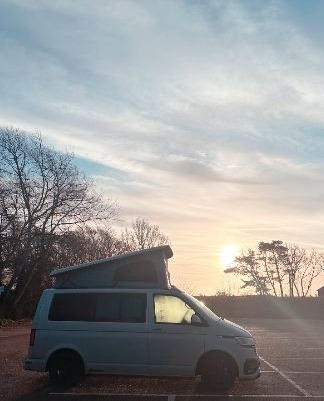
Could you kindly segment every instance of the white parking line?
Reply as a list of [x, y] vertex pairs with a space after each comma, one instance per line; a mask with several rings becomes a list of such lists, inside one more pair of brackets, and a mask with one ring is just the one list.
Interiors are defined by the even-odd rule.
[[[99, 393], [83, 392], [85, 393], [77, 392], [74, 393], [70, 392], [52, 392], [48, 393], [48, 395], [53, 396], [77, 396], [75, 397], [84, 396], [93, 396], [97, 397], [102, 396], [106, 396], [127, 397], [131, 397], [129, 396], [138, 397], [168, 397], [168, 401], [170, 396], [174, 396], [175, 397], [177, 395], [159, 394], [154, 394], [146, 393], [148, 394], [128, 393]], [[176, 398], [174, 398], [170, 400], [174, 400]]]
[[271, 359], [282, 360], [324, 360], [324, 357], [271, 357]]
[[[324, 371], [291, 371], [283, 370], [284, 373], [289, 374], [324, 374]], [[277, 373], [276, 371], [272, 370], [261, 370], [262, 375], [263, 374], [272, 373]]]
[[284, 371], [285, 373], [290, 374], [324, 374], [324, 371]]
[[261, 357], [259, 358], [265, 363], [272, 369], [276, 371], [279, 375], [292, 385], [304, 396], [310, 397], [310, 394], [304, 389], [291, 379], [284, 373], [275, 366], [270, 363], [263, 358]]
[[170, 395], [164, 394], [149, 394], [127, 393], [79, 393], [48, 393], [48, 395], [53, 396], [77, 396], [75, 397], [86, 396], [102, 397], [106, 396], [127, 397], [133, 396], [134, 397], [152, 397], [168, 397], [168, 401], [172, 401], [176, 400], [176, 397], [190, 397], [190, 399], [195, 398], [208, 398], [212, 397], [216, 399], [219, 398], [233, 398], [240, 399], [253, 398], [257, 399], [262, 398], [285, 399], [289, 398], [297, 400], [304, 400], [306, 397], [310, 399], [323, 399], [324, 395], [304, 395], [278, 394], [174, 394]]

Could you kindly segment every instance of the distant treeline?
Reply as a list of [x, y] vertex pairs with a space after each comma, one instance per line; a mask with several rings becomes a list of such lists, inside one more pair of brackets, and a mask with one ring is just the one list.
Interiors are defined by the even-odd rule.
[[218, 316], [228, 318], [250, 318], [303, 319], [324, 319], [324, 297], [310, 297], [300, 298], [249, 295], [251, 296], [199, 296], [198, 298]]

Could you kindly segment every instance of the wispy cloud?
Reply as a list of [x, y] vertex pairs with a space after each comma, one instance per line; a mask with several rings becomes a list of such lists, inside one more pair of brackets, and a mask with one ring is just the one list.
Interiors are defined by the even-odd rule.
[[324, 53], [319, 33], [323, 33], [320, 15], [324, 15], [320, 2], [308, 1], [308, 18], [303, 17], [303, 5], [289, 0], [280, 2], [238, 1], [97, 1], [95, 7], [91, 1], [78, 2], [63, 0], [52, 2], [3, 0], [0, 18], [0, 123], [41, 130], [47, 141], [58, 147], [75, 151], [80, 165], [96, 177], [97, 182], [110, 196], [118, 198], [126, 220], [140, 214], [156, 221], [170, 235], [175, 250], [174, 275], [176, 280], [185, 273], [196, 282], [208, 271], [211, 278], [208, 283], [202, 277], [199, 286], [211, 291], [225, 284], [216, 254], [228, 241], [247, 247], [259, 240], [278, 238], [310, 244], [321, 244], [324, 234], [322, 177], [324, 173], [324, 113]]

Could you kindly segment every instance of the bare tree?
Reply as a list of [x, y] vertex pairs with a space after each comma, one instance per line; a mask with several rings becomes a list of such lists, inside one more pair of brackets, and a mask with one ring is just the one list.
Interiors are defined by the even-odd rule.
[[280, 296], [284, 296], [284, 278], [287, 273], [285, 266], [287, 255], [287, 248], [282, 241], [278, 240], [274, 240], [269, 243], [265, 242], [261, 242], [258, 244], [258, 248], [260, 256], [263, 260], [264, 266], [265, 271], [267, 276], [268, 282], [271, 286], [275, 295], [277, 295], [276, 284], [278, 282]]
[[52, 265], [57, 268], [73, 265], [110, 257], [120, 254], [125, 250], [122, 242], [109, 227], [107, 228], [95, 228], [86, 226], [73, 231], [65, 232], [59, 239], [53, 248], [53, 254], [51, 255]]
[[267, 278], [267, 282], [268, 282], [272, 291], [273, 295], [277, 296], [276, 281], [276, 275], [275, 270], [274, 270], [266, 248], [262, 245], [265, 243], [259, 243], [259, 255], [258, 259], [262, 264]]
[[144, 249], [167, 244], [169, 240], [167, 236], [161, 232], [159, 226], [149, 222], [145, 219], [141, 218], [137, 218], [136, 220], [132, 222], [130, 229], [126, 228], [122, 233], [121, 239], [124, 244], [125, 251], [131, 251]]
[[305, 296], [309, 295], [313, 284], [316, 277], [323, 273], [324, 259], [324, 254], [315, 250], [309, 250], [302, 248], [295, 244], [285, 244], [281, 241], [278, 240], [270, 242], [261, 242], [258, 244], [257, 251], [249, 250], [246, 255], [243, 251], [241, 256], [236, 258], [234, 267], [225, 270], [226, 273], [232, 273], [247, 277], [242, 288], [253, 287], [258, 294], [271, 294], [275, 296]]
[[301, 248], [295, 244], [287, 244], [287, 253], [285, 263], [285, 270], [288, 276], [288, 280], [289, 294], [290, 297], [295, 297], [295, 291], [297, 296], [300, 296], [300, 290], [298, 285], [296, 281], [297, 277], [302, 270], [304, 270], [307, 263], [307, 253], [305, 249]]
[[253, 287], [259, 295], [265, 295], [269, 293], [269, 290], [267, 286], [267, 278], [264, 274], [262, 267], [259, 262], [260, 262], [258, 255], [251, 249], [249, 249], [246, 254], [242, 252], [241, 256], [235, 258], [235, 266], [225, 270], [225, 273], [232, 273], [243, 276], [247, 277], [247, 279], [241, 279], [244, 283], [241, 288]]
[[92, 183], [82, 175], [73, 163], [73, 155], [69, 153], [61, 153], [44, 145], [41, 134], [28, 134], [19, 129], [3, 127], [0, 130], [0, 204], [1, 224], [0, 228], [1, 272], [1, 280], [6, 280], [8, 292], [5, 296], [5, 302], [9, 299], [9, 292], [15, 291], [14, 301], [10, 303], [11, 312], [17, 314], [26, 294], [32, 292], [31, 288], [41, 280], [36, 277], [43, 275], [46, 267], [49, 251], [59, 236], [70, 228], [78, 226], [91, 221], [108, 220], [116, 216], [116, 208], [114, 204], [108, 201], [104, 203], [101, 196], [95, 192]]
[[299, 295], [304, 297], [309, 295], [315, 278], [319, 276], [323, 272], [324, 260], [324, 254], [313, 249], [312, 251], [306, 252], [300, 265], [296, 273], [296, 278], [294, 282], [294, 286], [296, 290]]

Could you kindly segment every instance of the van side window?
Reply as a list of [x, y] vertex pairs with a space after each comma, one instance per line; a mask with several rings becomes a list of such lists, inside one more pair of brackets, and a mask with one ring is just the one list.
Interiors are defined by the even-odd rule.
[[130, 293], [67, 293], [65, 294], [55, 294], [53, 298], [48, 317], [49, 321], [79, 321], [118, 322], [143, 323], [146, 321], [146, 311], [147, 301], [146, 294]]
[[67, 293], [63, 294], [55, 294], [53, 298], [49, 313], [48, 319], [52, 321], [90, 321], [94, 320], [95, 314], [96, 298], [96, 294], [86, 293]]
[[155, 318], [155, 322], [158, 323], [186, 324], [191, 324], [191, 318], [195, 313], [195, 311], [181, 299], [175, 296], [167, 295], [155, 295], [154, 298]]
[[146, 298], [146, 294], [125, 294], [117, 293], [112, 294], [106, 293], [104, 294], [98, 294], [96, 310], [96, 321], [109, 322], [123, 322], [144, 323], [146, 320], [146, 306], [147, 302]]

